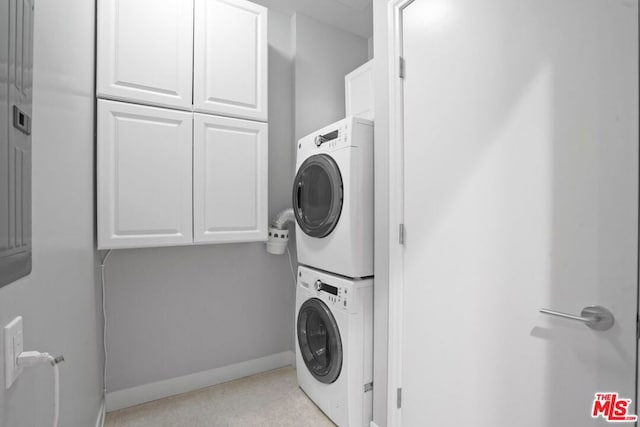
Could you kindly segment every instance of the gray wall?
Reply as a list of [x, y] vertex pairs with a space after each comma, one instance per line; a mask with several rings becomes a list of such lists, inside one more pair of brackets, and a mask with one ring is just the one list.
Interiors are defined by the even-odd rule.
[[295, 133], [297, 139], [345, 117], [345, 99], [344, 76], [366, 62], [368, 58], [368, 47], [367, 39], [334, 28], [304, 15], [297, 13], [292, 20], [295, 33]]
[[[112, 253], [107, 264], [108, 364], [107, 388], [111, 392], [212, 369], [293, 349], [295, 288], [286, 256], [267, 255], [263, 243], [170, 248], [120, 250]], [[305, 16], [279, 12], [271, 8], [269, 12], [269, 210], [271, 216], [292, 203], [290, 193], [294, 163], [294, 132], [309, 132], [344, 117], [344, 75], [367, 61], [367, 40], [328, 26]], [[269, 7], [269, 1], [263, 0], [262, 4]]]
[[[93, 57], [94, 3], [75, 0], [38, 0], [36, 9], [33, 153], [33, 211], [34, 267], [31, 275], [0, 290], [0, 327], [17, 315], [24, 315], [25, 347], [65, 355], [67, 361], [62, 367], [61, 426], [84, 427], [95, 423], [101, 399], [101, 371], [102, 367], [99, 305], [94, 244]], [[292, 349], [294, 289], [286, 257], [267, 255], [262, 244], [245, 244], [115, 251], [110, 258], [107, 273], [109, 372], [107, 384], [111, 391], [209, 369]], [[293, 169], [293, 93], [314, 98], [295, 114], [300, 132], [310, 131], [344, 116], [343, 75], [367, 60], [367, 40], [335, 31], [306, 17], [296, 16], [302, 32], [296, 44], [293, 39], [291, 16], [270, 9], [269, 54], [270, 90], [270, 215], [290, 205], [290, 188]], [[51, 371], [44, 366], [25, 372], [10, 391], [0, 388], [0, 427], [47, 425], [52, 415]], [[330, 55], [341, 66], [329, 66], [317, 81], [319, 70], [312, 61]], [[297, 44], [300, 56], [294, 84], [294, 49]], [[0, 383], [4, 374], [0, 368]]]
[[[112, 252], [107, 264], [108, 372], [107, 387], [109, 392], [220, 367], [285, 351], [291, 350], [294, 310], [294, 285], [287, 258], [268, 254], [263, 243], [167, 248], [121, 250]], [[293, 99], [292, 79], [293, 67], [290, 15], [269, 10], [269, 207], [270, 217], [280, 210], [290, 206], [290, 191], [293, 169], [292, 103]]]
[[[96, 259], [94, 247], [94, 173], [93, 104], [94, 2], [79, 0], [36, 0], [34, 48], [33, 169], [33, 271], [31, 275], [0, 289], [0, 327], [19, 314], [24, 317], [24, 349], [35, 349], [65, 356], [67, 361], [61, 367], [61, 427], [87, 427], [95, 424], [102, 396], [102, 350], [98, 309], [99, 297], [96, 285]], [[0, 351], [0, 427], [25, 427], [50, 425], [53, 413], [52, 369], [47, 365], [26, 370], [10, 390], [4, 390], [4, 354]]]

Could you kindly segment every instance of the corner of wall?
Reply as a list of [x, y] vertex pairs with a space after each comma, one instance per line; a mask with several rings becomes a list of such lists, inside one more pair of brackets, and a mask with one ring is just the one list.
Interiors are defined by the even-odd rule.
[[345, 117], [345, 97], [344, 76], [366, 62], [368, 57], [367, 39], [329, 25], [297, 12], [293, 17], [293, 25], [295, 44], [294, 56], [295, 136], [296, 140], [313, 131]]

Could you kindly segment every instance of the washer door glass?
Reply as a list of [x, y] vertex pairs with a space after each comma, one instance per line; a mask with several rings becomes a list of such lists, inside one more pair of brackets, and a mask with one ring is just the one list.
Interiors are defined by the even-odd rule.
[[298, 171], [294, 181], [293, 194], [293, 203], [296, 220], [303, 232], [312, 237], [325, 237], [333, 231], [339, 219], [343, 202], [343, 184], [339, 169], [336, 163], [328, 154], [318, 154], [310, 157], [303, 162]]
[[311, 373], [318, 381], [328, 384], [333, 383], [338, 377], [341, 371], [343, 355], [340, 333], [334, 317], [324, 302], [317, 298], [313, 298], [306, 301], [300, 308], [297, 320], [297, 334], [300, 351], [306, 366]]

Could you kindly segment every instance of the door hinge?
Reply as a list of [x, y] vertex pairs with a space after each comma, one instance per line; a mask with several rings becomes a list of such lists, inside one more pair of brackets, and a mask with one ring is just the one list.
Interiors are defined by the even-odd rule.
[[401, 55], [399, 58], [399, 77], [403, 79], [405, 78], [405, 73], [406, 65], [405, 60]]
[[397, 408], [399, 409], [401, 408], [402, 400], [402, 388], [398, 388], [397, 391]]
[[404, 245], [405, 241], [405, 231], [404, 224], [400, 223], [402, 224], [399, 224], [399, 244]]
[[640, 315], [637, 315], [636, 322], [636, 334], [637, 340], [640, 340]]

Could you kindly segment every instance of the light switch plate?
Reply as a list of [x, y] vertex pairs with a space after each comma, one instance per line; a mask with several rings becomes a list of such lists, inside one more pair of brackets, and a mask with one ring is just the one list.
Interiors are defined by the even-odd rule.
[[21, 373], [23, 368], [17, 366], [17, 357], [23, 350], [23, 326], [22, 317], [18, 316], [4, 327], [4, 346], [5, 368], [5, 388], [9, 389]]

